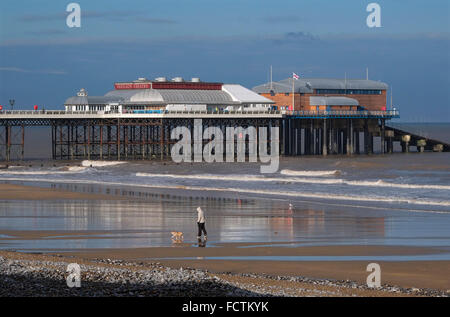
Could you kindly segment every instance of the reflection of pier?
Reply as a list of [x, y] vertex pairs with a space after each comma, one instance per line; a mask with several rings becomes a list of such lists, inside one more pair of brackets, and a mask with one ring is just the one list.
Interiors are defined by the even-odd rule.
[[[26, 230], [41, 230], [52, 226], [56, 230], [104, 231], [110, 238], [126, 238], [126, 243], [136, 246], [170, 244], [170, 231], [182, 231], [187, 241], [195, 238], [196, 206], [202, 206], [206, 212], [208, 233], [214, 241], [250, 241], [259, 242], [282, 241], [302, 241], [307, 238], [312, 243], [325, 239], [339, 239], [384, 238], [386, 233], [384, 216], [362, 216], [351, 212], [330, 210], [321, 207], [303, 208], [294, 207], [292, 211], [283, 203], [266, 200], [243, 199], [199, 196], [185, 196], [165, 193], [160, 194], [140, 189], [125, 189], [114, 186], [105, 186], [74, 184], [54, 184], [51, 188], [82, 192], [110, 194], [129, 198], [125, 200], [59, 201], [28, 201], [19, 204], [4, 202], [0, 209], [1, 213], [7, 221], [17, 221], [19, 215], [24, 215], [28, 220], [21, 220], [21, 226], [29, 226]], [[101, 243], [78, 240], [77, 247], [83, 247], [83, 243]], [[105, 240], [106, 244], [118, 242]]]
[[[328, 212], [318, 209], [295, 209], [292, 213], [287, 210], [285, 214], [279, 217], [273, 218], [270, 224], [271, 232], [276, 233], [280, 236], [287, 237], [292, 240], [295, 240], [304, 237], [311, 237], [322, 238], [332, 236], [338, 238], [360, 238], [365, 236], [376, 237], [385, 237], [385, 221], [384, 217], [335, 217], [332, 212]], [[273, 209], [274, 213], [278, 210]]]

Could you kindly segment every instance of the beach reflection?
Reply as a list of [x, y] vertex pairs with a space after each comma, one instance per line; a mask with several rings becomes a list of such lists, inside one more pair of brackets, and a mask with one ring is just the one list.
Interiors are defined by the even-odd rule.
[[[183, 233], [185, 243], [196, 243], [196, 207], [201, 206], [205, 210], [207, 221], [208, 241], [212, 244], [232, 242], [297, 242], [304, 245], [357, 244], [398, 245], [448, 245], [449, 234], [437, 225], [440, 216], [427, 217], [423, 214], [407, 214], [403, 212], [350, 208], [342, 208], [298, 203], [290, 206], [287, 201], [204, 197], [186, 197], [169, 194], [159, 194], [109, 188], [77, 187], [76, 191], [98, 193], [109, 193], [130, 198], [130, 200], [50, 201], [43, 200], [21, 201], [0, 201], [0, 249], [68, 249], [167, 246], [172, 245], [171, 232], [176, 231]], [[421, 235], [409, 236], [410, 229], [420, 224]]]

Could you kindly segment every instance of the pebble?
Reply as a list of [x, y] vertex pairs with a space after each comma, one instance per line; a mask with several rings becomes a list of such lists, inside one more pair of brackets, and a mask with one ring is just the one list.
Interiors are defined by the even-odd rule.
[[[66, 269], [68, 264], [55, 257], [55, 261], [21, 260], [13, 260], [0, 257], [0, 296], [166, 296], [232, 296], [237, 297], [290, 296], [300, 289], [291, 289], [289, 285], [285, 287], [249, 284], [231, 283], [211, 274], [204, 270], [186, 268], [174, 269], [163, 266], [159, 263], [129, 262], [121, 260], [107, 259], [101, 259], [93, 260], [94, 264], [80, 265], [81, 271], [81, 288], [69, 288], [66, 283]], [[322, 279], [314, 279], [298, 276], [272, 276], [264, 274], [238, 274], [226, 273], [225, 275], [233, 276], [270, 279], [279, 281], [302, 282], [317, 286], [323, 286], [338, 287], [350, 289], [370, 289], [365, 285], [346, 280], [341, 281]], [[428, 296], [450, 296], [449, 290], [445, 291], [415, 288], [404, 288], [388, 285], [383, 285], [379, 290], [393, 293], [410, 294]], [[313, 296], [340, 295], [335, 292], [316, 289], [304, 289]], [[95, 265], [100, 262], [105, 265]]]

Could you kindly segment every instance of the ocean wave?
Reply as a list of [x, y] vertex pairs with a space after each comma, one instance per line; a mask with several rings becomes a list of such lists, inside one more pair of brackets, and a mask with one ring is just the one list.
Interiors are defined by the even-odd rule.
[[81, 173], [86, 171], [86, 167], [75, 166], [71, 166], [69, 167], [64, 167], [59, 169], [39, 170], [24, 170], [20, 171], [16, 170], [2, 170], [0, 171], [0, 175], [45, 175], [66, 174], [70, 174]]
[[310, 176], [314, 177], [321, 176], [337, 176], [341, 175], [341, 171], [339, 170], [331, 170], [327, 171], [327, 170], [318, 171], [298, 170], [294, 170], [284, 169], [280, 171], [280, 174], [288, 176]]
[[221, 175], [207, 174], [193, 175], [171, 174], [145, 173], [140, 172], [136, 173], [136, 177], [158, 177], [180, 179], [216, 180], [225, 181], [254, 182], [302, 183], [309, 184], [340, 185], [376, 187], [386, 187], [410, 189], [422, 189], [445, 190], [450, 190], [450, 186], [446, 185], [414, 184], [392, 183], [381, 180], [373, 181], [351, 181], [338, 178], [336, 179], [310, 178], [299, 178], [295, 177], [283, 178], [266, 177], [251, 175]]
[[383, 180], [380, 180], [376, 181], [344, 181], [344, 183], [349, 185], [356, 186], [360, 186], [383, 187], [391, 187], [395, 188], [414, 189], [422, 189], [445, 190], [450, 190], [450, 186], [446, 185], [423, 184], [415, 184], [395, 183], [387, 182]]
[[99, 167], [112, 166], [127, 163], [124, 161], [101, 161], [87, 160], [83, 160], [81, 164], [84, 167]]
[[262, 176], [252, 175], [228, 175], [206, 174], [193, 175], [175, 174], [170, 174], [148, 173], [139, 172], [135, 174], [138, 177], [160, 177], [164, 178], [185, 179], [212, 180], [231, 181], [241, 181], [245, 182], [254, 181], [261, 181], [270, 182], [278, 180], [279, 181], [283, 181], [283, 178], [273, 179], [275, 178], [267, 178]]
[[292, 178], [268, 177], [253, 175], [227, 175], [205, 174], [194, 175], [180, 174], [169, 174], [147, 173], [139, 172], [135, 174], [138, 177], [157, 177], [164, 178], [183, 179], [206, 180], [230, 181], [249, 182], [266, 182], [289, 183], [305, 183], [309, 184], [313, 183], [318, 184], [341, 184], [345, 182], [341, 179], [324, 179], [302, 178]]
[[210, 187], [200, 186], [168, 185], [134, 183], [92, 180], [64, 179], [50, 179], [4, 178], [0, 178], [0, 180], [13, 181], [21, 181], [65, 183], [91, 184], [117, 186], [126, 186], [148, 188], [171, 189], [177, 189], [199, 191], [233, 192], [240, 193], [255, 194], [269, 196], [291, 197], [324, 200], [357, 201], [396, 204], [404, 204], [428, 206], [439, 206], [446, 207], [450, 206], [450, 201], [440, 200], [430, 200], [419, 198], [397, 197], [357, 195], [333, 194], [329, 193], [307, 192], [276, 191], [272, 190], [262, 190], [243, 188]]

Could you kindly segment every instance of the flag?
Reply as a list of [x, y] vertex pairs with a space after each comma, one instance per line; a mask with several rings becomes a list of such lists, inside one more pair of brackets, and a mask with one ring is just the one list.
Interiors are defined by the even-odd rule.
[[299, 80], [298, 79], [301, 77], [295, 73], [293, 73], [293, 79]]

